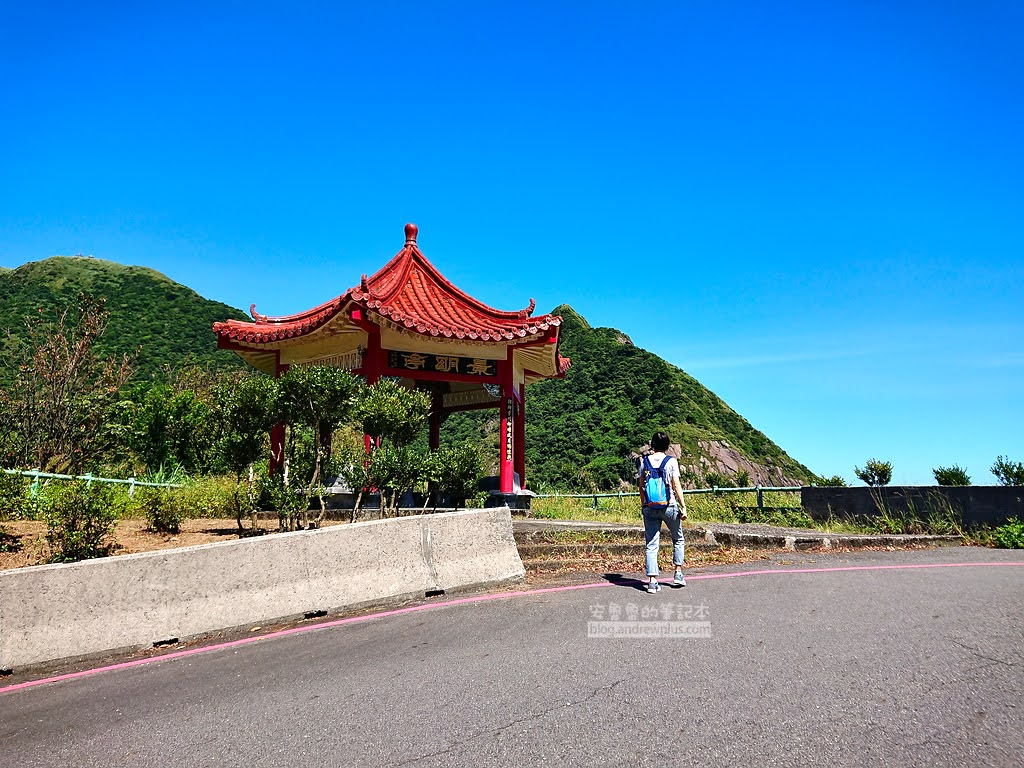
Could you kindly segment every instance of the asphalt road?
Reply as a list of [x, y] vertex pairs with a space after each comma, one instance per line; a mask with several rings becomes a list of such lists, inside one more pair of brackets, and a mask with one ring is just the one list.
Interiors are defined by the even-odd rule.
[[[688, 587], [649, 595], [626, 584], [537, 593], [388, 616], [0, 694], [0, 761], [5, 766], [290, 766], [693, 765], [697, 766], [830, 765], [1022, 766], [1024, 758], [1024, 565], [990, 565], [1024, 560], [1020, 553], [953, 548], [933, 551], [803, 556], [733, 570], [974, 563], [970, 567], [899, 568], [691, 578]], [[670, 623], [703, 617], [710, 622], [710, 638], [588, 639], [588, 623], [609, 618], [615, 603], [626, 621], [632, 603], [640, 614], [636, 624], [648, 627], [667, 616]]]

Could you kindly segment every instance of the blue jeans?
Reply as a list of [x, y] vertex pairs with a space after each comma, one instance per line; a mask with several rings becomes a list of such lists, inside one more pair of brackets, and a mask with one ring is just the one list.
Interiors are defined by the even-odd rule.
[[666, 508], [660, 510], [644, 506], [643, 512], [646, 546], [645, 552], [646, 570], [648, 576], [655, 576], [659, 575], [658, 558], [661, 524], [665, 523], [672, 537], [673, 545], [673, 559], [674, 565], [677, 569], [682, 568], [684, 561], [684, 539], [682, 529], [682, 523], [678, 506], [674, 502]]

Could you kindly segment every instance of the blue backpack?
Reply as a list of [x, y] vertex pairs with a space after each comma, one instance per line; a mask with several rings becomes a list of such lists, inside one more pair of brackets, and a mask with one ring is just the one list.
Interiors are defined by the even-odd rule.
[[671, 458], [666, 455], [661, 462], [660, 466], [656, 468], [651, 464], [649, 455], [643, 458], [641, 477], [646, 505], [654, 509], [665, 509], [669, 505], [670, 495], [666, 474], [667, 464]]

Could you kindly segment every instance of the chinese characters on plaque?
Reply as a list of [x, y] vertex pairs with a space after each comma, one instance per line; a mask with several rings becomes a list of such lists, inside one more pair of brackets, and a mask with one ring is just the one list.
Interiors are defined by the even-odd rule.
[[515, 402], [512, 398], [508, 398], [505, 403], [506, 411], [505, 446], [505, 461], [509, 462], [513, 462], [514, 458], [514, 426]]
[[479, 358], [425, 354], [412, 352], [388, 351], [388, 367], [392, 369], [399, 369], [413, 371], [425, 371], [441, 373], [454, 373], [474, 376], [491, 377], [496, 375], [495, 361]]

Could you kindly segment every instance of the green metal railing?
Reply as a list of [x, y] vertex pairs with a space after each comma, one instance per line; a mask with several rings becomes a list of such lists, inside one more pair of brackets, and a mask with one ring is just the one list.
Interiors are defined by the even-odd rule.
[[[739, 488], [733, 487], [717, 487], [697, 489], [683, 489], [684, 495], [702, 494], [747, 493], [754, 492], [756, 496], [756, 506], [759, 511], [765, 511], [763, 493], [768, 492], [797, 492], [801, 491], [801, 486], [752, 486]], [[542, 499], [570, 498], [593, 499], [593, 508], [598, 510], [600, 498], [617, 498], [621, 507], [622, 499], [640, 496], [639, 491], [610, 493], [584, 493], [580, 494], [562, 493], [557, 492], [550, 494], [536, 494], [533, 498]]]
[[[30, 488], [30, 493], [34, 496], [45, 482], [51, 480], [85, 480], [89, 486], [93, 482], [113, 484], [120, 484], [129, 486], [129, 496], [133, 496], [136, 486], [150, 487], [171, 488], [182, 487], [181, 484], [169, 483], [159, 483], [139, 480], [134, 477], [126, 479], [107, 478], [95, 476], [90, 474], [80, 475], [69, 475], [43, 472], [39, 469], [25, 470], [3, 469], [3, 473], [11, 475], [18, 475], [33, 478]], [[40, 480], [44, 481], [41, 485]]]

